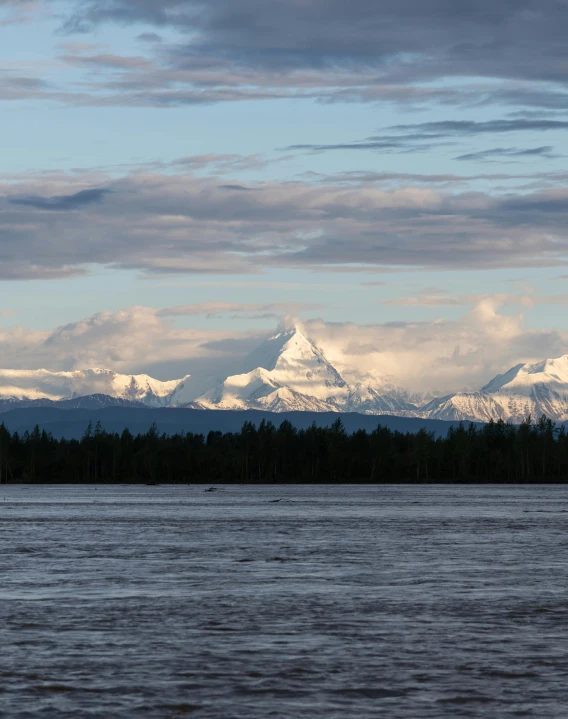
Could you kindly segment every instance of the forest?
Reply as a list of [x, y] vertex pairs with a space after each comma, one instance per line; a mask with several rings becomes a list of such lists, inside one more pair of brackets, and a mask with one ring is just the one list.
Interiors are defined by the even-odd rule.
[[247, 421], [238, 433], [179, 434], [171, 435], [159, 434], [154, 424], [146, 433], [135, 436], [126, 429], [121, 433], [108, 433], [99, 425], [90, 425], [80, 440], [57, 439], [37, 427], [31, 432], [12, 434], [0, 424], [0, 483], [287, 483], [491, 483], [568, 482], [568, 432], [543, 415], [536, 423], [529, 417], [520, 425], [492, 421], [482, 426], [471, 424], [451, 427], [446, 437], [437, 437], [423, 429], [413, 434], [394, 431], [380, 424], [370, 433], [363, 430], [347, 434], [340, 417], [329, 427], [296, 430], [288, 420], [276, 427], [272, 422], [262, 421], [259, 426]]

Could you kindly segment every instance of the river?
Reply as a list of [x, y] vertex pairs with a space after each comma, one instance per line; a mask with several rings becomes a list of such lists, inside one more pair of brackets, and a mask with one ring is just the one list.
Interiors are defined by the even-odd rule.
[[2, 486], [0, 493], [0, 716], [15, 719], [27, 717], [148, 717], [336, 719], [378, 717], [393, 719], [567, 717], [568, 693], [568, 486], [220, 486], [213, 492], [202, 486]]

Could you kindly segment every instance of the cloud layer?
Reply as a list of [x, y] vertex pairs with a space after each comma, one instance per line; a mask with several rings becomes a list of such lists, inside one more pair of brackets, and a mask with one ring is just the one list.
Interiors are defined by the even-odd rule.
[[[222, 373], [260, 341], [263, 335], [256, 332], [234, 332], [227, 330], [178, 329], [170, 318], [176, 314], [175, 310], [161, 310], [140, 306], [133, 306], [115, 312], [103, 311], [79, 321], [60, 326], [52, 330], [40, 331], [22, 327], [0, 328], [0, 343], [2, 347], [2, 364], [3, 368], [67, 370], [95, 367], [109, 368], [121, 372], [147, 372], [162, 379], [176, 379], [194, 371], [206, 375]], [[204, 313], [203, 308], [197, 308], [196, 313]], [[233, 307], [232, 311], [238, 311], [239, 307]]]
[[84, 272], [92, 264], [155, 273], [249, 273], [272, 267], [326, 269], [354, 266], [380, 267], [457, 268], [538, 267], [565, 264], [568, 251], [568, 188], [491, 195], [480, 191], [447, 192], [415, 186], [387, 190], [373, 185], [296, 182], [245, 183], [192, 176], [139, 173], [117, 179], [103, 176], [47, 176], [0, 183], [0, 278], [59, 277]]
[[[349, 381], [379, 382], [389, 378], [413, 391], [443, 393], [466, 388], [475, 389], [519, 362], [559, 356], [566, 350], [568, 334], [553, 330], [530, 331], [525, 328], [523, 314], [507, 315], [500, 310], [503, 297], [482, 297], [458, 320], [451, 321], [380, 323], [364, 326], [351, 323], [327, 323], [316, 319], [303, 321], [304, 330], [327, 354]], [[100, 312], [81, 321], [65, 325], [50, 331], [36, 331], [22, 328], [0, 329], [0, 340], [3, 352], [2, 367], [63, 370], [103, 367], [123, 372], [147, 372], [162, 379], [178, 378], [188, 374], [222, 377], [239, 371], [242, 359], [267, 336], [266, 332], [242, 332], [226, 330], [181, 329], [172, 324], [171, 317], [183, 314], [187, 315], [208, 314], [213, 308], [207, 304], [160, 310], [138, 306], [114, 312]], [[251, 307], [239, 305], [218, 305], [215, 310], [227, 316], [234, 312], [247, 314]]]
[[368, 326], [354, 324], [314, 322], [306, 323], [311, 336], [325, 347], [331, 347], [330, 359], [338, 364], [349, 381], [357, 380], [357, 375], [351, 376], [348, 368], [356, 367], [358, 372], [373, 377], [391, 376], [398, 383], [412, 391], [441, 395], [465, 389], [476, 390], [498, 374], [521, 362], [535, 361], [564, 354], [568, 343], [568, 333], [550, 329], [531, 331], [525, 327], [523, 314], [509, 315], [502, 312], [503, 298], [486, 296], [477, 299], [472, 308], [456, 321], [439, 320], [428, 322], [390, 322]]
[[19, 0], [2, 0], [6, 21], [26, 20], [31, 12], [52, 7], [63, 13], [59, 30], [71, 37], [86, 37], [109, 22], [131, 30], [141, 49], [126, 55], [118, 49], [77, 43], [63, 47], [57, 62], [84, 75], [61, 82], [48, 81], [41, 73], [9, 78], [0, 84], [0, 98], [36, 97], [61, 102], [88, 104], [167, 107], [179, 105], [289, 97], [316, 98], [325, 101], [389, 102], [425, 105], [434, 103], [466, 105], [503, 104], [564, 110], [568, 108], [566, 35], [568, 28], [568, 8], [564, 0], [479, 0], [474, 3], [451, 3], [446, 0], [353, 0], [347, 4], [342, 0], [96, 0], [70, 0], [60, 3], [24, 3]]
[[[560, 61], [566, 58], [565, 36], [568, 25], [568, 8], [562, 0], [490, 0], [458, 5], [442, 0], [397, 0], [352, 0], [347, 7], [342, 0], [273, 0], [269, 3], [258, 0], [106, 0], [78, 0], [65, 24], [68, 30], [86, 31], [103, 22], [138, 23], [174, 28], [191, 36], [178, 47], [179, 64], [210, 66], [215, 61], [272, 71], [370, 66], [392, 81], [458, 75], [501, 77], [535, 77], [548, 80], [565, 79], [565, 68]], [[538, 50], [546, 48], [545, 58]]]

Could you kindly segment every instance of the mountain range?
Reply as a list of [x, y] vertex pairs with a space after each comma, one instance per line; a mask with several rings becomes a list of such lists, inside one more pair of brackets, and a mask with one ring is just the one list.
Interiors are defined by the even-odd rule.
[[[356, 413], [454, 421], [485, 421], [500, 419], [517, 423], [528, 416], [537, 417], [544, 414], [556, 421], [568, 421], [568, 355], [534, 364], [518, 364], [475, 392], [459, 392], [424, 402], [387, 378], [379, 380], [338, 369], [329, 360], [324, 349], [315, 345], [298, 327], [275, 334], [264, 342], [246, 358], [235, 374], [216, 380], [190, 375], [178, 380], [160, 381], [146, 375], [126, 375], [99, 368], [67, 372], [56, 372], [45, 370], [0, 370], [0, 412], [14, 408], [55, 406], [64, 409], [119, 407], [157, 408], [180, 407], [204, 410], [257, 410], [282, 413], [291, 411]], [[346, 381], [345, 374], [358, 380]]]

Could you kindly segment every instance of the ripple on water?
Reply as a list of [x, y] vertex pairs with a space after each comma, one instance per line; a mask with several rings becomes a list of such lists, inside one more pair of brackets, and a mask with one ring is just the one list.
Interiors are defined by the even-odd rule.
[[565, 697], [568, 564], [565, 560], [568, 487], [454, 487], [283, 486], [161, 487], [100, 486], [94, 503], [92, 487], [7, 487], [0, 508], [1, 583], [0, 590], [0, 716], [15, 719], [46, 717], [164, 717], [324, 719], [387, 717], [394, 719], [453, 719], [459, 717], [565, 719]]

